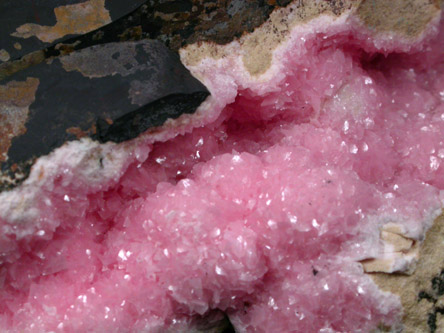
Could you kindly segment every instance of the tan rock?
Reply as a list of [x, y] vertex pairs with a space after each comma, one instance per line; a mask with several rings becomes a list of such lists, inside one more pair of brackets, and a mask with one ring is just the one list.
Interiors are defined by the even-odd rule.
[[[438, 278], [441, 272], [444, 268], [444, 214], [437, 218], [432, 226], [427, 233], [424, 241], [419, 250], [419, 259], [417, 263], [416, 268], [412, 275], [376, 273], [370, 275], [376, 283], [382, 289], [394, 293], [400, 297], [404, 310], [403, 321], [405, 328], [403, 332], [430, 332], [429, 316], [434, 314], [435, 309], [444, 304], [444, 300], [436, 294], [436, 285], [433, 289], [432, 280]], [[436, 332], [444, 332], [444, 320], [440, 314], [436, 319], [436, 325], [440, 327]]]
[[229, 56], [234, 50], [242, 55], [243, 65], [250, 75], [257, 76], [265, 73], [271, 65], [274, 50], [289, 38], [290, 32], [294, 29], [322, 16], [328, 16], [333, 20], [343, 17], [360, 22], [364, 30], [368, 29], [370, 34], [376, 33], [382, 36], [389, 34], [391, 38], [396, 37], [406, 40], [413, 41], [421, 37], [422, 33], [426, 31], [429, 23], [439, 16], [441, 9], [441, 3], [437, 0], [378, 0], [306, 1], [298, 0], [286, 7], [274, 11], [266, 22], [249, 34], [245, 34], [238, 39], [239, 45], [238, 49], [233, 50], [225, 45], [217, 45], [211, 42], [202, 42], [186, 46], [182, 51], [183, 60], [186, 65], [193, 66], [199, 63], [203, 59], [208, 57], [219, 59]]

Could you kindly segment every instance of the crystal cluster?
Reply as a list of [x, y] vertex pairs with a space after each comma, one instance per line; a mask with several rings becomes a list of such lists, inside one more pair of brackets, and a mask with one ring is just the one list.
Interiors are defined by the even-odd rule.
[[226, 105], [213, 121], [175, 138], [139, 148], [136, 159], [116, 183], [86, 195], [80, 186], [68, 188], [63, 185], [72, 171], [68, 168], [45, 189], [49, 202], [42, 202], [50, 212], [34, 223], [43, 226], [32, 235], [1, 243], [0, 290], [0, 326], [2, 331], [135, 332], [187, 331], [195, 321], [217, 311], [225, 311], [237, 332], [367, 332], [382, 324], [391, 326], [399, 323], [401, 310], [398, 298], [381, 291], [363, 271], [360, 261], [377, 255], [380, 226], [391, 221], [402, 225], [410, 237], [418, 240], [442, 206], [441, 192], [444, 188], [444, 23], [439, 34], [416, 49], [383, 55], [362, 47], [350, 33], [309, 34], [296, 47], [285, 50], [283, 79], [272, 89], [262, 94], [240, 86], [234, 102]]

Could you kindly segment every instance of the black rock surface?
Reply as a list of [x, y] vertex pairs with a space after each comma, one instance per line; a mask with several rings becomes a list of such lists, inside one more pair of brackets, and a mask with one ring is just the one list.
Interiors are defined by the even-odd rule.
[[[46, 155], [65, 142], [87, 136], [95, 140], [120, 142], [134, 138], [148, 129], [161, 126], [167, 119], [174, 119], [185, 113], [193, 113], [209, 94], [206, 88], [192, 76], [181, 63], [176, 52], [182, 46], [201, 41], [210, 41], [220, 44], [227, 43], [262, 24], [276, 7], [287, 5], [291, 1], [221, 0], [132, 0], [51, 0], [43, 1], [5, 0], [0, 3], [0, 60], [4, 49], [10, 59], [0, 64], [0, 191], [12, 188], [28, 177], [30, 168], [38, 157]], [[66, 33], [63, 21], [85, 22], [84, 33]], [[28, 35], [23, 27], [34, 27]]]
[[[11, 139], [6, 161], [1, 164], [3, 179], [0, 188], [5, 189], [17, 184], [39, 156], [46, 155], [65, 142], [87, 136], [102, 142], [122, 142], [136, 137], [147, 129], [161, 126], [168, 119], [174, 119], [185, 113], [193, 113], [209, 94], [205, 86], [193, 77], [180, 61], [179, 56], [157, 40], [142, 40], [96, 45], [22, 70], [2, 82], [7, 86], [16, 83], [24, 83], [34, 79], [39, 81], [35, 94], [35, 100], [28, 107], [28, 114], [23, 133]], [[5, 101], [3, 108], [8, 109]], [[6, 139], [8, 132], [2, 137]]]

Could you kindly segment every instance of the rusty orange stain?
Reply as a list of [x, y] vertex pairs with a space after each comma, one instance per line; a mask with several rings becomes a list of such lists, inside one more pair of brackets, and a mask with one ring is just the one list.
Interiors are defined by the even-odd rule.
[[66, 132], [67, 133], [73, 135], [78, 139], [95, 134], [96, 134], [97, 130], [96, 126], [94, 123], [89, 129], [85, 130], [83, 130], [79, 127], [70, 127], [65, 130]]
[[39, 84], [39, 79], [30, 77], [29, 76], [25, 82], [12, 81], [5, 85], [0, 85], [0, 105], [7, 104], [14, 105], [20, 107], [29, 106], [35, 99], [35, 95], [37, 88]]
[[22, 82], [12, 81], [5, 85], [0, 85], [0, 162], [7, 161], [7, 153], [10, 147], [12, 138], [24, 134], [26, 130], [25, 124], [28, 117], [29, 107], [35, 100], [35, 95], [40, 81], [36, 78], [27, 78], [27, 80]]
[[66, 129], [66, 133], [74, 135], [78, 139], [85, 137], [88, 135], [87, 131], [83, 131], [80, 127], [71, 127]]
[[43, 179], [44, 175], [44, 170], [42, 167], [39, 172], [38, 180], [41, 181]]
[[55, 26], [44, 26], [32, 23], [27, 23], [17, 28], [15, 32], [11, 35], [15, 37], [26, 38], [35, 36], [42, 41], [49, 43], [69, 34], [83, 34], [96, 29], [112, 21], [108, 11], [105, 7], [105, 0], [90, 0], [82, 3], [57, 7], [54, 10], [57, 22]]

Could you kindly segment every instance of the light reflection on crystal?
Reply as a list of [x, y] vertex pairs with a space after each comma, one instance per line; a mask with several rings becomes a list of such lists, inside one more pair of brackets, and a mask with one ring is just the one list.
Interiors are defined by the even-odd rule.
[[[150, 325], [169, 322], [186, 331], [191, 315], [199, 316], [214, 308], [230, 309], [230, 316], [239, 330], [290, 331], [371, 331], [379, 322], [393, 323], [399, 313], [397, 300], [388, 295], [379, 293], [357, 267], [356, 258], [364, 258], [377, 246], [379, 231], [371, 223], [382, 223], [377, 216], [388, 216], [408, 230], [420, 230], [428, 221], [431, 208], [440, 208], [439, 192], [444, 189], [444, 141], [439, 134], [444, 132], [443, 87], [443, 70], [428, 71], [436, 57], [442, 59], [443, 42], [420, 55], [389, 54], [379, 63], [362, 65], [362, 49], [340, 47], [350, 41], [348, 33], [315, 42], [310, 35], [296, 41], [305, 48], [293, 50], [281, 81], [261, 82], [261, 93], [231, 78], [224, 67], [224, 83], [244, 88], [223, 101], [232, 103], [220, 113], [213, 111], [212, 125], [187, 128], [173, 138], [140, 146], [118, 183], [106, 184], [100, 191], [87, 194], [80, 184], [73, 190], [52, 184], [47, 188], [52, 197], [42, 197], [41, 204], [48, 213], [36, 222], [36, 230], [19, 235], [22, 243], [4, 243], [13, 248], [6, 261], [7, 277], [0, 270], [0, 282], [6, 285], [1, 295], [10, 316], [23, 332], [31, 326], [36, 331], [66, 330], [76, 331], [145, 330]], [[72, 175], [72, 169], [66, 168], [63, 173], [62, 185]], [[215, 90], [211, 98], [219, 98], [219, 91]], [[414, 65], [421, 59], [421, 71]], [[328, 327], [333, 320], [338, 327]], [[325, 312], [325, 305], [334, 305]]]

